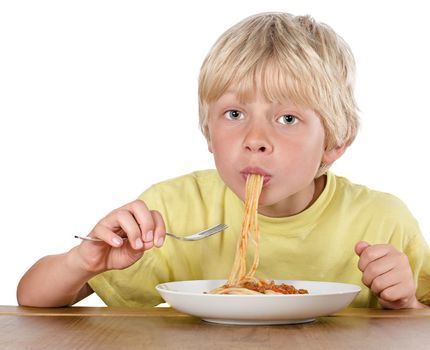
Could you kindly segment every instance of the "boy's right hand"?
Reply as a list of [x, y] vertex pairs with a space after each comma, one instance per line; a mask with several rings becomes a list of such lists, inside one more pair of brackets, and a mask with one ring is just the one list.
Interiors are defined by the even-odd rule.
[[[104, 242], [83, 241], [78, 248], [78, 254], [82, 258], [83, 268], [89, 272], [100, 273], [108, 270], [125, 268], [133, 264], [142, 256], [145, 251], [150, 249], [154, 246], [161, 247], [164, 242], [166, 231], [164, 221], [160, 213], [154, 210], [149, 210], [143, 201], [136, 200], [113, 211], [97, 223], [93, 230], [90, 232], [89, 236], [100, 238]], [[125, 236], [129, 240], [122, 240]]]

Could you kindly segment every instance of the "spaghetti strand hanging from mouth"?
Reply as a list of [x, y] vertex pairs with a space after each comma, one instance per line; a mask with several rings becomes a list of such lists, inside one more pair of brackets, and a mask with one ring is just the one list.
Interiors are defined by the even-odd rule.
[[[258, 213], [258, 202], [261, 192], [264, 178], [262, 176], [254, 174], [249, 174], [246, 183], [245, 206], [245, 213], [242, 225], [241, 235], [236, 252], [234, 264], [229, 278], [227, 284], [233, 286], [239, 285], [241, 280], [245, 278], [252, 278], [257, 270], [259, 261], [259, 253], [258, 249], [259, 239], [259, 230], [257, 217]], [[246, 254], [250, 237], [252, 232], [254, 232], [254, 259], [252, 267], [248, 273], [246, 271]]]
[[[245, 204], [245, 214], [242, 222], [241, 235], [239, 240], [233, 265], [229, 278], [226, 284], [209, 292], [211, 294], [304, 294], [309, 293], [303, 289], [296, 290], [293, 286], [284, 284], [276, 285], [274, 281], [268, 282], [259, 280], [254, 276], [259, 264], [259, 248], [260, 234], [258, 222], [258, 205], [264, 181], [264, 177], [256, 174], [249, 174], [246, 181]], [[254, 253], [252, 265], [248, 273], [246, 269], [246, 255], [250, 238], [254, 246]], [[253, 232], [253, 237], [250, 236]]]

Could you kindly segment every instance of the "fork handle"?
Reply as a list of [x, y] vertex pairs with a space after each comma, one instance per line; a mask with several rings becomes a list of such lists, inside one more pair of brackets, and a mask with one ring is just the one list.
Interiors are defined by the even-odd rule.
[[[101, 239], [96, 237], [88, 236], [81, 236], [75, 235], [74, 238], [75, 238], [88, 241], [100, 242], [104, 240]], [[171, 233], [166, 232], [166, 236], [167, 235], [180, 240], [185, 240], [183, 237], [177, 236]], [[128, 237], [121, 237], [124, 241], [129, 239], [128, 238]]]

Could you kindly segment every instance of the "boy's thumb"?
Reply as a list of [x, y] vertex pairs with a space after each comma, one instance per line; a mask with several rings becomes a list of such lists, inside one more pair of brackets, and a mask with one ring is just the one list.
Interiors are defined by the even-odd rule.
[[360, 256], [365, 249], [370, 246], [370, 244], [364, 241], [359, 241], [355, 246], [355, 251], [358, 256]]

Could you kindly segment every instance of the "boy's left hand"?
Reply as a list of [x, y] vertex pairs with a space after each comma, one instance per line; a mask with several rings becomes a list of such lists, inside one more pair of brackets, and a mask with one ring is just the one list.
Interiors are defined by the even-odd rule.
[[358, 267], [363, 273], [362, 281], [378, 298], [380, 304], [385, 308], [393, 309], [410, 308], [416, 308], [425, 307], [417, 299], [415, 295], [416, 288], [408, 258], [405, 254], [399, 251], [390, 244], [383, 244], [371, 245], [365, 242], [361, 241], [355, 245], [355, 251], [359, 257]]

